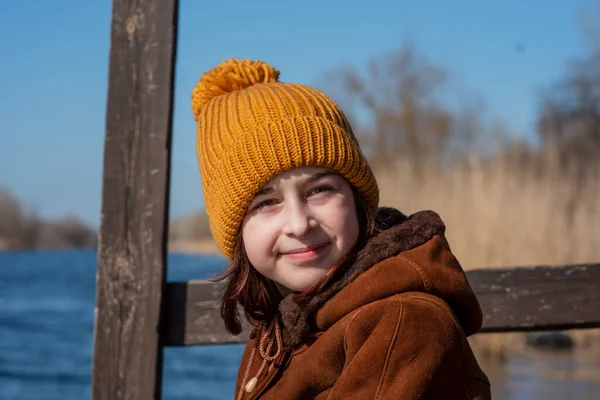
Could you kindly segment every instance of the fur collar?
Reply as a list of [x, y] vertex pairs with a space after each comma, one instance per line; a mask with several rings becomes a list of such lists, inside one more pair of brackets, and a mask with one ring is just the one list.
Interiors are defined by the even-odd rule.
[[445, 231], [445, 226], [438, 214], [432, 211], [422, 211], [407, 217], [399, 211], [389, 208], [379, 208], [378, 213], [378, 219], [384, 219], [384, 229], [368, 241], [358, 253], [354, 262], [340, 278], [328, 286], [321, 292], [310, 299], [307, 303], [299, 304], [294, 301], [294, 294], [287, 295], [279, 305], [283, 327], [283, 342], [288, 349], [300, 344], [311, 328], [311, 318], [315, 312], [347, 285], [361, 274], [376, 264], [401, 252], [412, 249], [423, 244], [431, 239], [434, 235]]

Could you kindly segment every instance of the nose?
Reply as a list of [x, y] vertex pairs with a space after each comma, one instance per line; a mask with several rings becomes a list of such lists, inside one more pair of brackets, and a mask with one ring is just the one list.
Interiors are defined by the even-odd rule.
[[283, 229], [283, 233], [291, 236], [302, 237], [311, 231], [316, 225], [316, 221], [311, 214], [309, 209], [301, 202], [289, 202], [286, 206], [285, 218], [286, 218]]

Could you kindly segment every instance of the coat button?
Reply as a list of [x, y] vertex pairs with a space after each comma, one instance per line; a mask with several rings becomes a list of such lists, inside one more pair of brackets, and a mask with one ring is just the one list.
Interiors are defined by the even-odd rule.
[[245, 387], [245, 391], [248, 393], [252, 392], [257, 385], [258, 380], [257, 377], [254, 377], [247, 383]]

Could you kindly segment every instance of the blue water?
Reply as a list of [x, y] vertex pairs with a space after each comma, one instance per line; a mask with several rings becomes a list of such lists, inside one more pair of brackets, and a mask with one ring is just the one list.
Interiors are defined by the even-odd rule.
[[[91, 366], [94, 318], [96, 253], [91, 251], [74, 252], [0, 253], [0, 400], [61, 400], [90, 398]], [[164, 362], [163, 398], [171, 400], [186, 399], [233, 399], [234, 384], [242, 349], [241, 345], [165, 348]], [[213, 275], [223, 267], [225, 261], [221, 258], [180, 255], [169, 255], [168, 280], [202, 279]]]
[[[96, 253], [90, 251], [70, 252], [0, 253], [0, 400], [56, 400], [89, 399], [94, 317]], [[491, 380], [495, 399], [600, 399], [600, 360], [596, 357], [583, 361], [572, 354], [555, 355], [542, 353], [521, 355], [501, 364], [482, 363]], [[169, 400], [192, 399], [232, 399], [236, 375], [242, 352], [242, 345], [165, 348], [164, 366], [163, 399]], [[225, 263], [223, 258], [185, 255], [176, 254], [169, 257], [168, 281], [176, 281], [206, 278], [221, 270]]]

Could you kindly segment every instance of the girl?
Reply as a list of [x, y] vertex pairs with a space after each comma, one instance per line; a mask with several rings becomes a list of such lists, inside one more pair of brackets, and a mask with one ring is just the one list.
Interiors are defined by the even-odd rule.
[[466, 337], [479, 331], [483, 319], [480, 306], [445, 238], [445, 226], [436, 213], [424, 210], [408, 217], [393, 208], [378, 208], [378, 185], [343, 112], [329, 97], [309, 86], [279, 82], [279, 72], [265, 62], [230, 60], [203, 74], [192, 94], [192, 106], [197, 124], [197, 151], [210, 227], [217, 244], [232, 263], [222, 276], [228, 279], [220, 310], [228, 331], [236, 335], [242, 331], [237, 305], [241, 305], [247, 318], [254, 326], [242, 358], [236, 385], [236, 399], [491, 399], [489, 382], [473, 355]]

